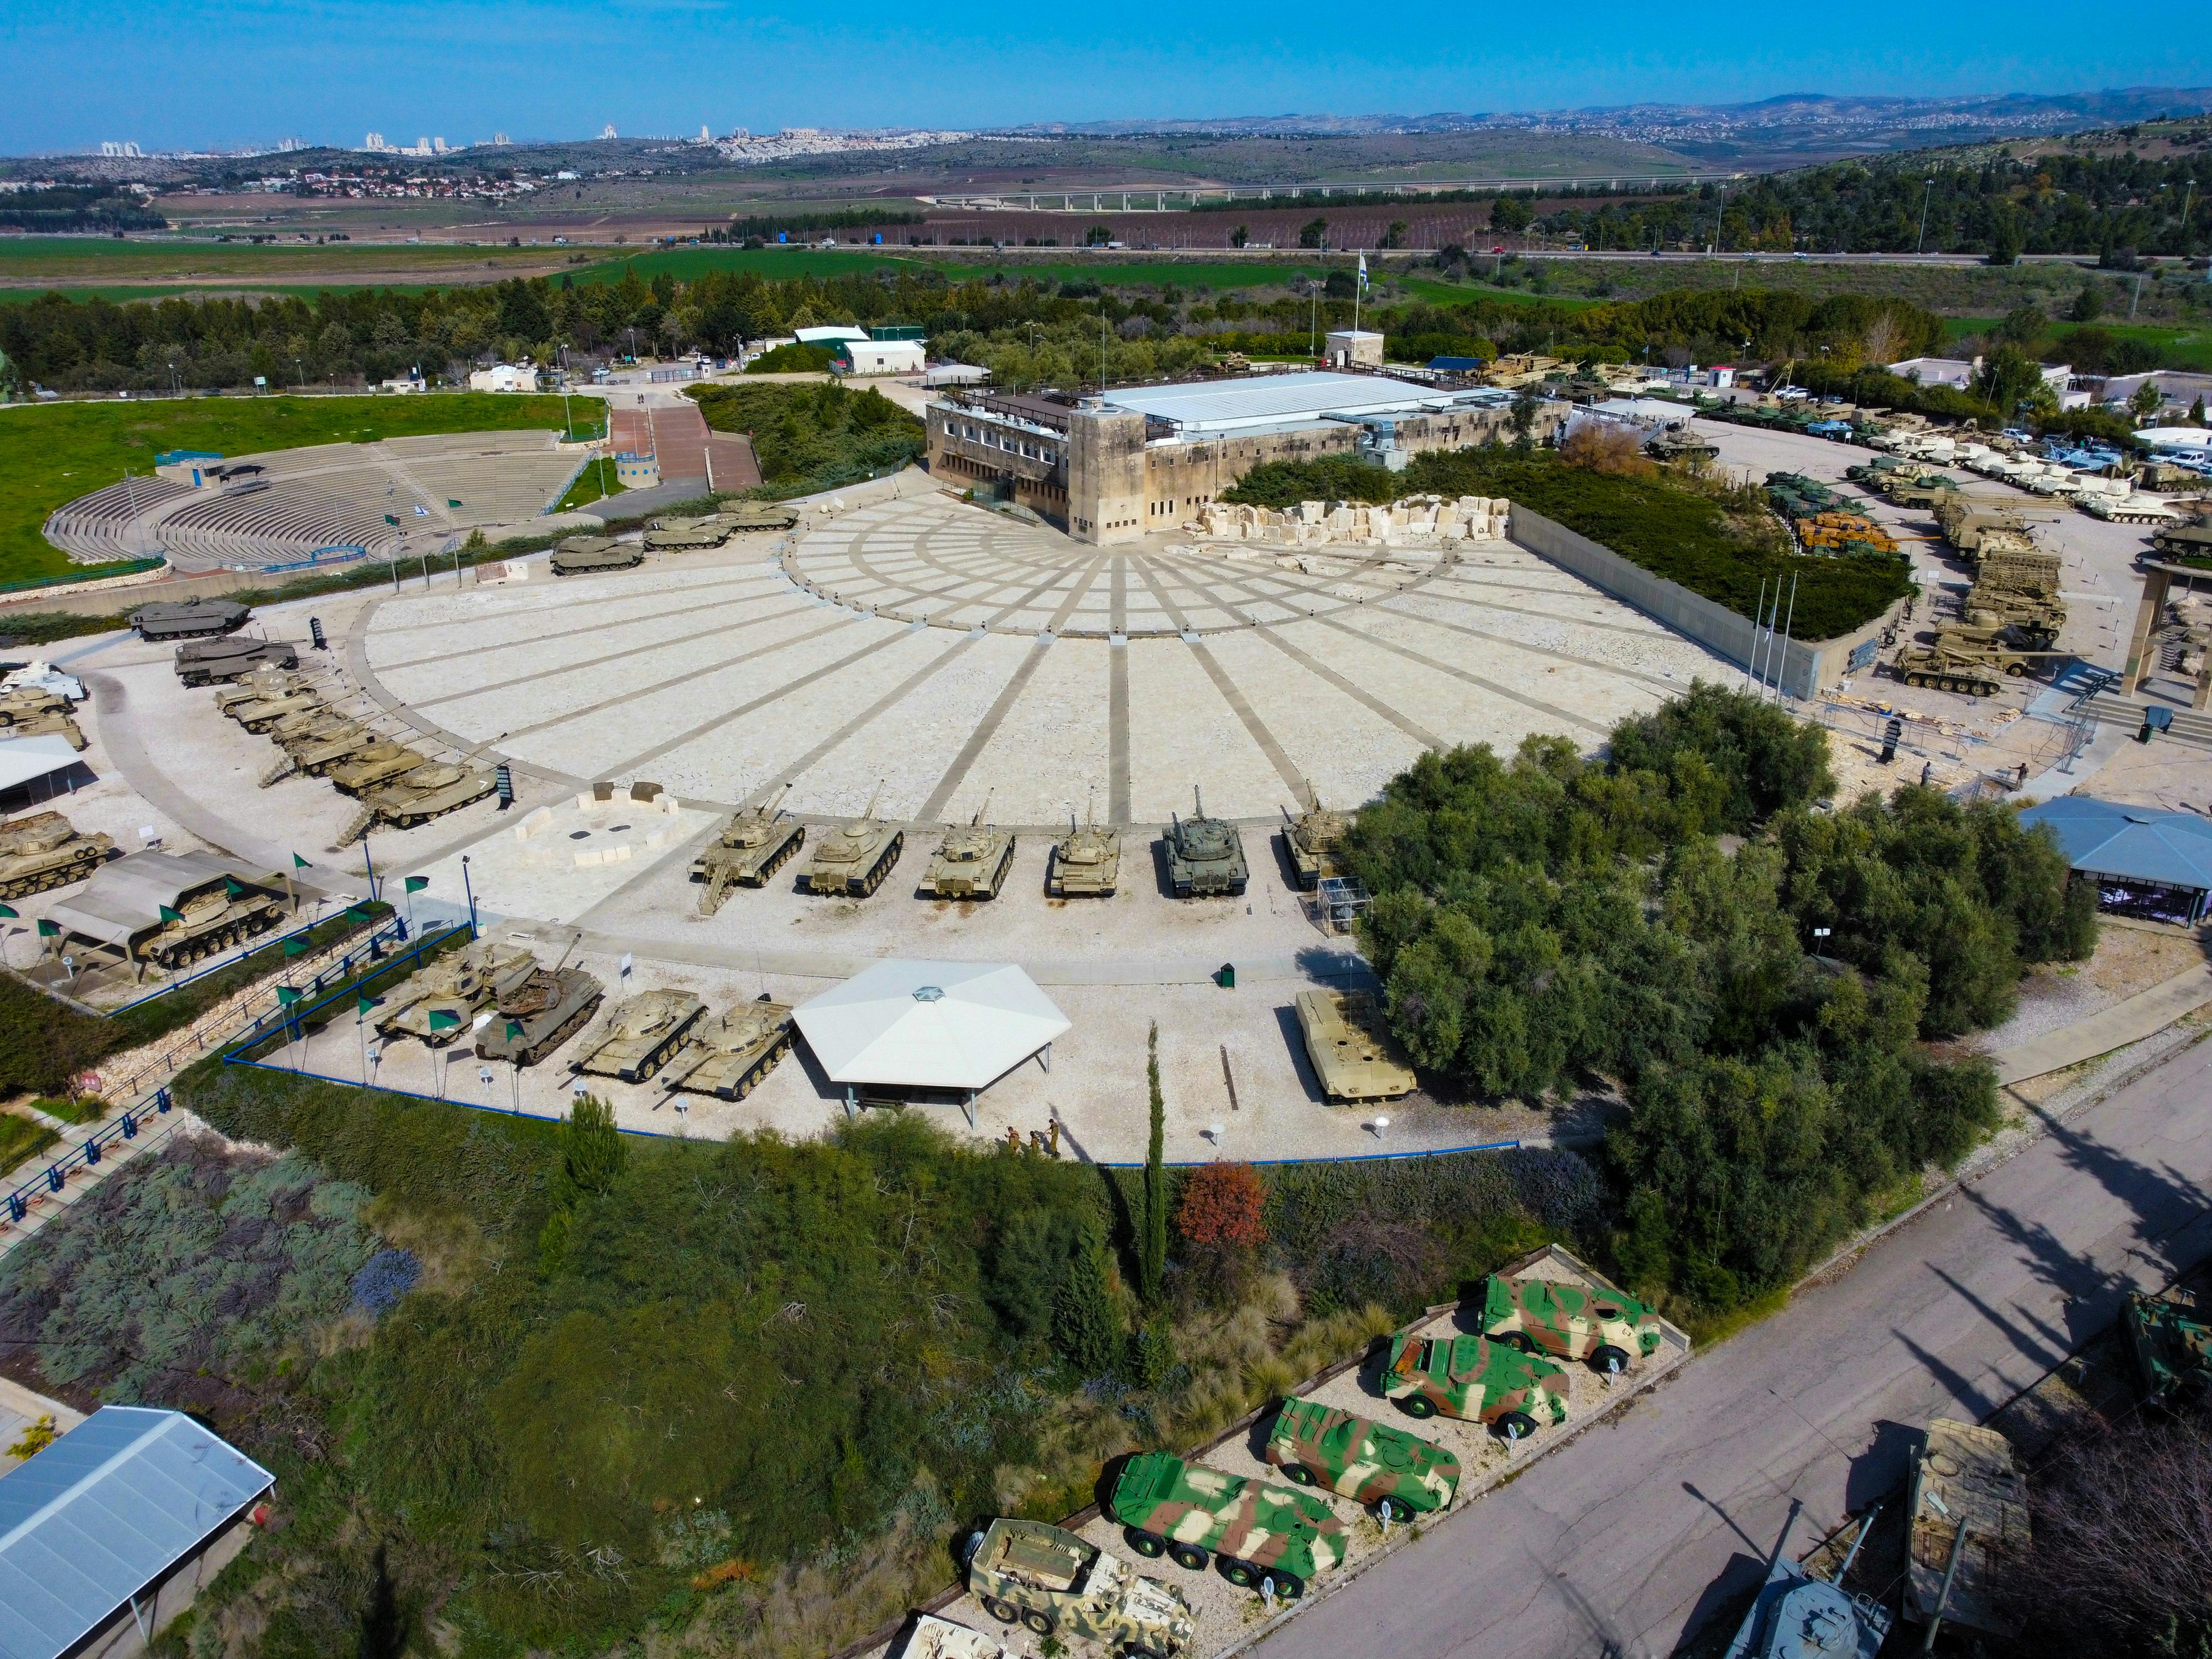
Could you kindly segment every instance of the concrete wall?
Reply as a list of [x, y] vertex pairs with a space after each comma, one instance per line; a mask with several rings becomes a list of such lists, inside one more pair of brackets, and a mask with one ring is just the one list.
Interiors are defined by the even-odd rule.
[[1139, 540], [1149, 530], [1146, 417], [1140, 413], [1086, 406], [1071, 412], [1068, 451], [1068, 513], [1070, 534], [1079, 541], [1106, 544]]

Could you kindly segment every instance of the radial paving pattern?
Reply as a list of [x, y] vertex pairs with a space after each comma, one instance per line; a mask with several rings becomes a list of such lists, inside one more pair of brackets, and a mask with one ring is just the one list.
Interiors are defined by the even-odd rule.
[[883, 784], [883, 812], [908, 820], [967, 817], [991, 796], [991, 817], [1008, 824], [1049, 824], [1094, 799], [1101, 817], [1160, 823], [1203, 785], [1210, 811], [1269, 818], [1310, 779], [1328, 800], [1358, 803], [1425, 747], [1480, 741], [1508, 750], [1529, 732], [1561, 732], [1586, 744], [1718, 666], [1700, 649], [1516, 546], [1480, 544], [1451, 556], [1397, 549], [1370, 554], [1167, 546], [1099, 550], [938, 496], [872, 505], [804, 532], [791, 549], [672, 559], [614, 575], [389, 600], [375, 612], [367, 641], [368, 663], [387, 690], [437, 725], [575, 780], [649, 778], [688, 798], [737, 804], [795, 780], [790, 805], [805, 814], [852, 814]]

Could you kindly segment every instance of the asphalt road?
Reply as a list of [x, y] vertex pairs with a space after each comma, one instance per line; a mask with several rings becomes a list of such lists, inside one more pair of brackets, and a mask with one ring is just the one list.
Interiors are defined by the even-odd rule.
[[1796, 1539], [1801, 1548], [1898, 1482], [1915, 1429], [1936, 1414], [1982, 1419], [2112, 1321], [2125, 1289], [2162, 1284], [2212, 1251], [2212, 1042], [2178, 1055], [1881, 1241], [1848, 1273], [1800, 1295], [1785, 1311], [1688, 1365], [1672, 1380], [1298, 1617], [1260, 1644], [1259, 1659], [1337, 1659], [1354, 1652], [1411, 1659], [1630, 1659], [1668, 1654], [1717, 1607], [1759, 1578], [1794, 1497], [1806, 1504]]

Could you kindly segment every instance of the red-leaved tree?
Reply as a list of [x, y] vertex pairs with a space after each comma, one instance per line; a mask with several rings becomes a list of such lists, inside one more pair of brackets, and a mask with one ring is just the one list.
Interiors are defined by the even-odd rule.
[[1249, 1164], [1217, 1162], [1200, 1167], [1185, 1180], [1176, 1217], [1177, 1230], [1187, 1242], [1203, 1249], [1224, 1251], [1255, 1251], [1267, 1238], [1264, 1219], [1265, 1187]]

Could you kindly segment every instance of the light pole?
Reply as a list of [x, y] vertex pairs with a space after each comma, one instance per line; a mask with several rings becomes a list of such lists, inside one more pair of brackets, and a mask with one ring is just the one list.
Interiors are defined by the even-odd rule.
[[470, 917], [471, 935], [472, 939], [477, 936], [477, 914], [469, 872], [470, 856], [464, 853], [461, 860], [465, 886]]
[[1916, 258], [1924, 251], [1924, 236], [1929, 204], [1932, 195], [1933, 176], [1926, 179], [1923, 194], [1923, 209], [1920, 220], [1919, 231], [1916, 244]]

